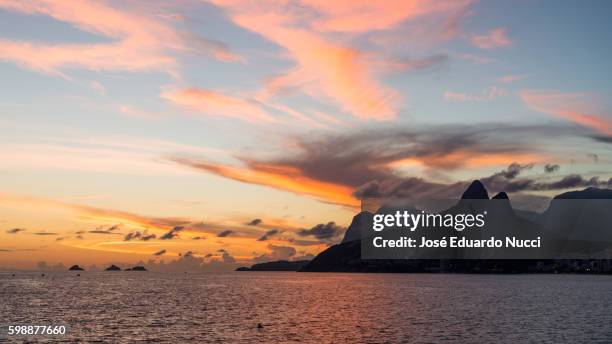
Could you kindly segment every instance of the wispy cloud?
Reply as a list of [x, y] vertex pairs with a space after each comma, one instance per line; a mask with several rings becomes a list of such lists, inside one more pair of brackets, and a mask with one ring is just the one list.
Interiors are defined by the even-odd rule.
[[520, 92], [520, 96], [526, 106], [535, 111], [551, 115], [590, 128], [599, 133], [606, 135], [612, 135], [612, 116], [607, 113], [598, 113], [598, 107], [599, 101], [592, 95], [585, 93], [565, 93], [557, 91], [539, 90], [524, 90]]
[[203, 89], [192, 88], [190, 89], [183, 89], [163, 92], [161, 97], [174, 104], [204, 114], [211, 116], [237, 118], [249, 122], [268, 122], [266, 123], [276, 122], [276, 119], [264, 110], [261, 104], [255, 101], [226, 95], [218, 91], [214, 91]]
[[480, 102], [491, 101], [506, 94], [506, 90], [493, 86], [483, 90], [480, 94], [470, 94], [458, 92], [449, 91], [445, 91], [443, 95], [444, 99], [448, 101], [463, 102]]
[[505, 75], [498, 78], [497, 81], [503, 83], [509, 83], [521, 80], [526, 78], [526, 75]]
[[228, 178], [246, 183], [263, 185], [282, 190], [313, 196], [321, 200], [344, 205], [357, 206], [358, 204], [356, 200], [351, 197], [352, 191], [350, 187], [319, 181], [302, 175], [298, 169], [281, 166], [276, 166], [269, 164], [262, 164], [255, 162], [247, 162], [247, 167], [239, 167], [212, 163], [204, 161], [176, 158], [172, 158], [175, 162], [192, 167], [198, 170], [210, 172]]
[[16, 142], [0, 139], [0, 154], [3, 158], [3, 167], [27, 167], [60, 170], [71, 170], [115, 173], [119, 172], [140, 175], [172, 175], [189, 173], [160, 160], [158, 156], [175, 152], [182, 152], [188, 155], [200, 154], [217, 155], [222, 151], [205, 147], [201, 147], [162, 140], [120, 136], [95, 136], [85, 137], [68, 135], [44, 136], [25, 137]]
[[273, 229], [268, 231], [257, 240], [260, 241], [265, 241], [269, 239], [271, 237], [279, 233], [279, 231], [275, 229]]
[[[82, 31], [104, 36], [112, 41], [107, 43], [71, 43], [53, 44], [30, 41], [17, 41], [0, 39], [0, 59], [8, 60], [38, 71], [56, 74], [70, 68], [81, 68], [93, 70], [117, 70], [132, 71], [155, 70], [173, 74], [177, 72], [178, 62], [173, 53], [192, 50], [193, 44], [187, 44], [192, 40], [159, 19], [150, 18], [142, 13], [134, 13], [125, 9], [120, 9], [101, 2], [89, 1], [79, 1], [43, 0], [23, 2], [24, 1], [0, 1], [0, 8], [32, 15], [44, 15], [70, 24]], [[230, 61], [240, 59], [223, 46], [207, 40], [207, 44], [198, 44], [198, 48], [204, 48], [219, 60]]]
[[[254, 32], [282, 47], [296, 64], [293, 68], [269, 81], [267, 85], [267, 92], [272, 96], [281, 91], [298, 89], [309, 96], [334, 102], [340, 106], [342, 110], [360, 119], [387, 120], [396, 118], [401, 98], [398, 92], [382, 84], [379, 80], [376, 59], [371, 59], [372, 52], [366, 52], [348, 45], [333, 38], [333, 33], [357, 34], [390, 29], [403, 22], [431, 15], [454, 15], [468, 6], [471, 1], [442, 1], [434, 3], [426, 1], [397, 1], [381, 2], [347, 1], [335, 2], [312, 0], [296, 3], [260, 2], [256, 4], [245, 1], [234, 1], [216, 0], [212, 2], [224, 9], [235, 24]], [[415, 67], [412, 63], [402, 68]], [[421, 67], [423, 63], [419, 63], [416, 67]]]
[[217, 237], [227, 237], [233, 234], [235, 232], [232, 230], [225, 230], [217, 234]]
[[498, 48], [502, 48], [510, 46], [513, 44], [507, 34], [507, 28], [496, 28], [482, 35], [476, 35], [472, 36], [470, 40], [473, 45], [481, 49], [489, 50]]
[[6, 233], [11, 234], [16, 234], [20, 232], [26, 231], [26, 229], [22, 228], [13, 228], [8, 230], [7, 229]]

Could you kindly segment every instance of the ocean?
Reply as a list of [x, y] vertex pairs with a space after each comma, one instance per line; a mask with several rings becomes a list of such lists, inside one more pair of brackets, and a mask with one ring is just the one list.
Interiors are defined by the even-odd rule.
[[[612, 276], [590, 275], [472, 275], [450, 274], [360, 274], [338, 273], [252, 272], [204, 273], [102, 272], [48, 272], [44, 275], [32, 272], [0, 272], [1, 341], [83, 342], [248, 343], [300, 342], [305, 343], [481, 343], [485, 342], [612, 343]], [[6, 335], [9, 325], [50, 325], [67, 327], [65, 335]]]

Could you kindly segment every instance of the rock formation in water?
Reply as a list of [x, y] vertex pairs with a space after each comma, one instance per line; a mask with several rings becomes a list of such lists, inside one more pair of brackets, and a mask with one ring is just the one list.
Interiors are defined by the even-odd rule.
[[74, 265], [72, 266], [67, 270], [72, 271], [83, 271], [85, 270], [78, 265]]
[[115, 265], [113, 265], [109, 266], [109, 267], [104, 270], [106, 271], [121, 271], [121, 267], [120, 269], [119, 267]]
[[135, 267], [125, 269], [125, 271], [147, 271], [147, 269], [143, 266], [133, 266]]
[[308, 260], [293, 261], [279, 260], [280, 261], [275, 261], [255, 264], [249, 268], [250, 267], [241, 267], [236, 269], [236, 271], [297, 271], [309, 262]]

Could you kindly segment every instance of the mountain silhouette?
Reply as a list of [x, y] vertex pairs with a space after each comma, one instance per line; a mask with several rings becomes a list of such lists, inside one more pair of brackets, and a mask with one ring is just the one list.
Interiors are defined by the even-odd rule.
[[113, 265], [109, 266], [109, 267], [104, 270], [106, 271], [121, 271], [121, 267], [120, 269], [119, 267], [115, 265]]
[[367, 211], [363, 211], [353, 217], [352, 221], [346, 231], [342, 241], [340, 242], [343, 243], [362, 239], [361, 238], [361, 233], [364, 228], [368, 229], [372, 228], [373, 222], [373, 214]]
[[509, 199], [508, 195], [504, 192], [502, 191], [495, 195], [492, 199], [504, 199], [509, 200]]
[[[475, 180], [468, 187], [457, 204], [442, 213], [458, 214], [470, 210], [488, 210], [491, 215], [487, 220], [491, 225], [486, 235], [514, 235], [518, 237], [532, 237], [545, 234], [554, 251], [571, 241], [563, 239], [563, 228], [553, 228], [560, 222], [569, 222], [573, 230], [577, 224], [566, 219], [580, 219], [579, 225], [594, 228], [587, 220], [596, 221], [605, 217], [605, 223], [612, 224], [612, 212], [603, 207], [579, 207], [569, 208], [556, 205], [554, 200], [583, 199], [607, 200], [612, 198], [612, 191], [593, 188], [561, 194], [555, 197], [548, 210], [541, 214], [533, 212], [517, 211], [512, 208], [508, 195], [504, 192], [498, 193], [490, 200], [494, 206], [489, 207], [483, 200], [489, 200], [488, 192], [480, 181]], [[496, 259], [496, 250], [484, 251], [487, 259], [461, 259], [469, 250], [458, 251], [451, 259], [361, 259], [361, 234], [371, 230], [373, 213], [361, 212], [354, 217], [341, 243], [329, 247], [299, 270], [305, 272], [413, 272], [436, 271], [475, 272], [520, 272], [535, 271], [544, 261], [533, 259]], [[517, 251], [522, 258], [529, 258], [530, 250]], [[466, 237], [479, 238], [480, 234], [466, 234]], [[579, 216], [578, 212], [587, 212], [589, 216]], [[388, 210], [383, 207], [376, 213], [389, 213], [381, 210]], [[609, 231], [612, 240], [612, 227]], [[551, 263], [552, 259], [543, 263]]]
[[72, 266], [67, 270], [72, 271], [83, 271], [85, 270], [78, 265], [74, 265]]
[[482, 182], [478, 180], [474, 180], [469, 186], [463, 194], [462, 193], [461, 199], [489, 199], [488, 193], [485, 187], [482, 183]]
[[556, 196], [551, 201], [547, 210], [545, 210], [537, 220], [543, 226], [570, 240], [592, 240], [599, 241], [603, 240], [612, 242], [612, 190], [606, 189], [601, 189], [591, 187], [583, 190], [567, 192]]

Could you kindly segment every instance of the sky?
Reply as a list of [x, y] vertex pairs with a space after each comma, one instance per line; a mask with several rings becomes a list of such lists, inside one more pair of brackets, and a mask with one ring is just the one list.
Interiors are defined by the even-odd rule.
[[143, 263], [155, 268], [216, 270], [280, 259], [309, 259], [340, 239], [364, 199], [395, 197], [456, 197], [474, 179], [481, 179], [491, 192], [507, 191], [514, 202], [538, 206], [560, 192], [588, 187], [612, 188], [612, 109], [610, 1], [600, 0], [586, 2], [533, 0], [520, 2], [460, 0], [346, 1], [245, 1], [241, 0], [121, 1], [0, 0], [0, 267], [21, 269]]

